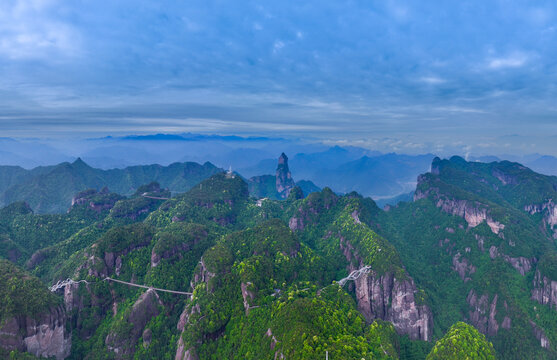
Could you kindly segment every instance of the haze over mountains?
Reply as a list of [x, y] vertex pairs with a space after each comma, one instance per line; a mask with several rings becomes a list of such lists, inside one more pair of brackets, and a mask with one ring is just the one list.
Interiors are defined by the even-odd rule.
[[[91, 190], [75, 194], [70, 210], [61, 214], [37, 215], [22, 201], [0, 208], [0, 258], [0, 295], [11, 301], [0, 303], [0, 356], [10, 351], [24, 351], [34, 355], [76, 359], [132, 359], [172, 358], [179, 359], [322, 359], [325, 352], [338, 359], [461, 359], [554, 359], [557, 353], [557, 205], [557, 177], [541, 175], [520, 164], [506, 161], [486, 163], [467, 161], [457, 155], [448, 159], [433, 158], [428, 172], [419, 175], [413, 199], [382, 210], [370, 199], [353, 192], [341, 196], [326, 188], [303, 196], [288, 166], [288, 156], [280, 154], [275, 174], [246, 179], [235, 172], [225, 172], [209, 164], [177, 164], [151, 173], [140, 171], [144, 179], [178, 168], [175, 178], [190, 185], [199, 174], [208, 177], [175, 196], [155, 182], [137, 187], [129, 196]], [[95, 170], [79, 160], [53, 168], [72, 169], [78, 174], [106, 176], [112, 171]], [[112, 179], [128, 187], [137, 167], [118, 171]], [[186, 296], [136, 288], [128, 284], [186, 292]], [[52, 293], [45, 286], [67, 278], [74, 279]], [[249, 196], [255, 183], [266, 198]], [[357, 269], [360, 275], [347, 282], [338, 281]]]
[[[83, 140], [60, 139], [56, 141], [50, 140], [0, 138], [0, 165], [12, 165], [34, 170], [27, 174], [43, 176], [54, 169], [52, 165], [64, 162], [73, 163], [78, 156], [90, 167], [103, 170], [118, 169], [139, 165], [158, 164], [165, 166], [175, 163], [194, 162], [201, 164], [209, 162], [216, 167], [226, 169], [231, 168], [246, 178], [275, 173], [277, 158], [282, 151], [290, 157], [289, 167], [296, 180], [308, 180], [320, 188], [328, 186], [340, 194], [355, 191], [375, 199], [381, 205], [410, 199], [419, 174], [428, 170], [434, 154], [408, 154], [383, 153], [352, 146], [330, 146], [319, 142], [303, 141], [295, 139], [264, 137], [246, 137], [192, 134], [170, 135], [159, 134], [152, 135], [113, 137]], [[535, 154], [525, 156], [470, 156], [470, 160], [491, 161], [506, 159], [520, 162], [541, 173], [550, 175], [557, 174], [557, 157]], [[120, 183], [113, 189], [111, 180], [99, 180], [97, 174], [95, 179], [86, 181], [89, 187], [109, 186], [111, 190], [126, 195], [143, 181], [130, 180], [132, 184], [125, 185]], [[85, 184], [72, 186], [63, 196], [66, 205], [76, 191], [84, 190]], [[2, 194], [16, 179], [29, 181], [28, 175], [3, 180], [0, 189]], [[171, 187], [173, 179], [163, 179], [160, 184], [176, 192], [186, 191], [187, 187]], [[0, 202], [5, 204], [14, 199], [26, 199], [26, 195], [1, 195]], [[65, 211], [65, 207], [50, 208], [33, 204], [34, 209], [41, 211]], [[20, 175], [25, 173], [21, 168], [10, 170]], [[78, 183], [83, 180], [72, 179]]]

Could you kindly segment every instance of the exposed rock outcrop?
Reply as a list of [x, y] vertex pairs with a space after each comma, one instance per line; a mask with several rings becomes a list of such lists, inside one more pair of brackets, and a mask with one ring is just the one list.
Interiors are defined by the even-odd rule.
[[54, 357], [57, 359], [63, 359], [70, 354], [71, 346], [71, 335], [66, 330], [66, 314], [63, 306], [58, 306], [43, 314], [33, 317], [15, 317], [7, 319], [0, 328], [0, 347], [10, 351], [13, 350], [25, 351], [39, 357]]
[[[198, 356], [194, 347], [186, 349], [186, 345], [183, 340], [183, 335], [192, 315], [200, 312], [200, 304], [193, 305], [195, 306], [188, 305], [185, 307], [180, 317], [177, 327], [181, 332], [178, 340], [177, 349], [175, 357], [176, 360], [199, 360]], [[209, 281], [217, 275], [209, 271], [202, 257], [201, 259], [199, 269], [194, 275], [190, 284], [191, 288], [195, 289], [197, 284], [202, 282], [206, 284], [207, 291], [209, 291]]]
[[549, 339], [547, 337], [542, 329], [536, 325], [533, 321], [529, 320], [529, 321], [531, 325], [535, 336], [540, 342], [540, 346], [543, 348], [549, 349], [550, 345]]
[[[392, 322], [398, 333], [407, 335], [413, 340], [431, 340], [433, 325], [433, 314], [427, 305], [417, 305], [415, 295], [418, 291], [412, 278], [407, 276], [403, 279], [398, 279], [392, 271], [381, 275], [372, 270], [368, 273], [361, 276], [354, 282], [358, 309], [369, 324], [376, 318]], [[364, 266], [363, 260], [357, 253], [351, 243], [339, 235], [341, 251], [350, 264], [348, 268], [349, 273], [358, 268], [353, 263], [359, 264], [359, 269]]]
[[[469, 312], [469, 322], [481, 332], [490, 336], [496, 336], [500, 326], [495, 317], [497, 313], [496, 309], [498, 298], [498, 294], [495, 294], [490, 304], [488, 294], [483, 294], [479, 298], [474, 289], [471, 289], [466, 299], [471, 308]], [[503, 321], [505, 328], [510, 326], [510, 319], [506, 320], [506, 317]]]
[[249, 313], [250, 307], [250, 302], [255, 298], [255, 294], [247, 288], [253, 284], [251, 282], [243, 283], [242, 281], [241, 286], [241, 291], [243, 299], [243, 303], [246, 315], [250, 314]]
[[552, 280], [541, 274], [539, 270], [537, 270], [533, 282], [532, 298], [540, 303], [540, 304], [549, 305], [550, 308], [557, 310], [557, 281]]
[[453, 257], [452, 261], [453, 265], [453, 270], [455, 270], [459, 275], [464, 282], [470, 281], [472, 279], [468, 275], [475, 273], [477, 269], [474, 265], [470, 264], [467, 258], [462, 258], [461, 260], [462, 255], [458, 251]]
[[498, 248], [492, 245], [489, 250], [490, 259], [494, 259], [498, 257], [501, 257], [514, 268], [523, 276], [527, 273], [532, 269], [532, 264], [536, 262], [536, 258], [529, 259], [524, 257], [520, 257], [514, 258], [507, 255], [499, 252]]
[[285, 199], [288, 197], [291, 191], [295, 187], [295, 183], [292, 177], [288, 165], [288, 158], [283, 152], [278, 160], [278, 164], [276, 172], [276, 190], [280, 198]]
[[175, 360], [199, 360], [199, 359], [197, 355], [193, 349], [189, 349], [185, 350], [183, 341], [181, 336], [180, 336], [178, 344], [177, 352], [176, 353]]
[[321, 193], [313, 193], [308, 196], [304, 204], [298, 208], [294, 215], [289, 220], [289, 228], [293, 231], [302, 231], [307, 227], [317, 222], [320, 215], [335, 206], [338, 202], [338, 196], [328, 188], [324, 188]]
[[[269, 327], [265, 335], [271, 338], [271, 342], [270, 346], [271, 350], [275, 350], [275, 348], [278, 342], [271, 329]], [[284, 354], [277, 349], [275, 352], [274, 359], [283, 359], [285, 358]]]
[[518, 184], [518, 179], [496, 168], [492, 170], [492, 175], [496, 178], [504, 185], [514, 185]]
[[98, 213], [108, 210], [112, 209], [118, 200], [119, 201], [125, 197], [119, 195], [110, 193], [107, 187], [105, 187], [98, 192], [94, 189], [91, 189], [83, 191], [75, 195], [72, 199], [71, 206], [70, 210], [75, 207], [79, 206], [84, 205], [88, 208]]
[[160, 302], [154, 289], [150, 289], [140, 296], [124, 319], [125, 323], [130, 325], [125, 333], [111, 332], [106, 336], [105, 343], [108, 349], [116, 354], [116, 358], [127, 358], [134, 351], [136, 343], [143, 332], [146, 325], [153, 317], [158, 315]]
[[195, 289], [196, 284], [203, 282], [207, 285], [207, 289], [209, 292], [209, 282], [216, 274], [209, 271], [203, 259], [204, 258], [201, 258], [199, 271], [195, 273], [192, 280], [190, 284], [192, 289]]
[[414, 201], [429, 197], [433, 199], [437, 207], [441, 209], [444, 212], [464, 218], [470, 228], [473, 228], [485, 221], [493, 233], [498, 234], [505, 228], [505, 225], [493, 219], [486, 205], [476, 201], [449, 198], [444, 195], [439, 193], [439, 189], [432, 187], [424, 191], [419, 190], [420, 183], [427, 181], [424, 175], [420, 175], [418, 178], [418, 187], [414, 195]]
[[376, 318], [392, 322], [398, 333], [407, 335], [414, 340], [423, 340], [427, 341], [431, 340], [433, 320], [432, 314], [429, 308], [425, 305], [418, 305], [415, 300], [415, 295], [417, 290], [412, 279], [399, 280], [391, 273], [379, 275], [372, 271], [370, 273], [362, 276], [355, 281], [356, 297], [359, 310], [368, 322], [372, 322]]
[[557, 204], [554, 203], [552, 199], [550, 199], [544, 203], [538, 204], [533, 204], [525, 206], [524, 210], [532, 215], [538, 213], [543, 213], [543, 221], [545, 225], [550, 227], [554, 232], [554, 237], [557, 238], [557, 227], [556, 229], [557, 221]]

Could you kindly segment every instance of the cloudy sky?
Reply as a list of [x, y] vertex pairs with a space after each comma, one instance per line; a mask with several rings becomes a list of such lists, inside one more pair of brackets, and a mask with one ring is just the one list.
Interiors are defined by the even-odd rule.
[[403, 152], [439, 152], [456, 146], [475, 153], [525, 153], [538, 152], [557, 155], [557, 47], [557, 4], [553, 1], [473, 0], [469, 1], [313, 0], [304, 1], [124, 0], [0, 0], [0, 136], [19, 137], [96, 136], [125, 134], [192, 132], [249, 135], [274, 135], [318, 138], [331, 143], [353, 144]]

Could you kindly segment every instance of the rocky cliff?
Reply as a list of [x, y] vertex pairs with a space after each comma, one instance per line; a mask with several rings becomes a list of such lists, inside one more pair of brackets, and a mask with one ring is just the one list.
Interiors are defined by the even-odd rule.
[[[358, 309], [369, 324], [375, 319], [380, 319], [391, 322], [398, 333], [408, 335], [410, 339], [427, 341], [431, 340], [433, 325], [433, 317], [430, 309], [425, 305], [419, 305], [416, 300], [417, 289], [412, 278], [407, 275], [400, 279], [392, 272], [388, 272], [381, 275], [373, 270], [355, 280], [355, 290]], [[349, 262], [349, 273], [357, 269], [354, 263], [358, 263], [360, 268], [364, 267], [364, 262], [350, 243], [341, 237], [341, 249]], [[357, 215], [353, 221], [359, 222]]]
[[71, 346], [71, 334], [66, 331], [66, 314], [63, 306], [59, 306], [50, 309], [49, 311], [33, 317], [27, 316], [23, 316], [13, 317], [5, 320], [0, 328], [0, 347], [10, 351], [13, 350], [25, 351], [39, 357], [54, 357], [57, 359], [63, 359], [70, 354]]
[[291, 190], [295, 187], [295, 183], [293, 179], [289, 170], [288, 163], [288, 158], [283, 152], [278, 160], [278, 164], [276, 172], [276, 190], [280, 198], [285, 199], [289, 196]]
[[[466, 299], [470, 307], [468, 318], [471, 324], [481, 332], [490, 336], [496, 336], [500, 327], [506, 329], [510, 329], [511, 325], [511, 320], [509, 317], [505, 316], [500, 324], [496, 321], [498, 296], [496, 293], [490, 302], [487, 293], [480, 296], [472, 289], [469, 293]], [[503, 307], [507, 308], [507, 304], [505, 302]]]
[[540, 204], [525, 205], [524, 210], [532, 215], [539, 213], [543, 213], [543, 221], [545, 225], [550, 227], [554, 232], [553, 237], [557, 239], [557, 227], [556, 229], [557, 221], [557, 206], [551, 198], [549, 200]]
[[541, 274], [539, 270], [537, 270], [533, 282], [532, 298], [542, 304], [548, 305], [553, 308], [557, 311], [557, 281], [552, 280]]
[[359, 311], [363, 314], [367, 321], [370, 322], [377, 318], [392, 322], [398, 333], [407, 335], [413, 340], [423, 340], [430, 341], [433, 327], [433, 318], [430, 309], [425, 305], [417, 305], [415, 297], [417, 290], [412, 279], [399, 280], [391, 273], [384, 274], [380, 276], [373, 271], [356, 280], [355, 285], [356, 297]]
[[[476, 227], [481, 223], [485, 221], [493, 233], [498, 234], [505, 228], [505, 225], [493, 219], [486, 205], [479, 202], [462, 199], [458, 199], [450, 198], [440, 193], [438, 189], [432, 187], [423, 192], [418, 188], [414, 195], [414, 201], [416, 201], [423, 198], [432, 197], [437, 207], [446, 213], [464, 218], [470, 228]], [[421, 182], [426, 181], [423, 175], [418, 178], [418, 186]]]
[[144, 331], [147, 323], [155, 316], [159, 315], [159, 309], [160, 301], [154, 289], [150, 289], [142, 294], [129, 311], [125, 313], [120, 324], [112, 328], [115, 329], [109, 333], [105, 340], [108, 350], [114, 352], [117, 359], [129, 358], [134, 352], [136, 343]]

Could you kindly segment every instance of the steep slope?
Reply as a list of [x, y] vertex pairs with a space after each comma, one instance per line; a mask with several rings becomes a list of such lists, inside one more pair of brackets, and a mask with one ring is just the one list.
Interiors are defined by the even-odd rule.
[[196, 163], [175, 163], [168, 166], [152, 165], [134, 166], [123, 169], [102, 170], [89, 167], [81, 158], [72, 163], [63, 163], [56, 166], [39, 168], [27, 171], [20, 168], [13, 169], [8, 167], [0, 168], [0, 186], [0, 203], [5, 205], [18, 201], [26, 201], [36, 213], [61, 213], [66, 211], [69, 207], [74, 194], [91, 188], [99, 190], [106, 186], [116, 193], [124, 195], [132, 195], [139, 186], [150, 182], [156, 181], [173, 192], [182, 192], [186, 191], [196, 184], [221, 170], [209, 163], [201, 165]]
[[362, 198], [355, 194], [339, 197], [328, 188], [319, 193], [313, 193], [300, 203], [288, 220], [290, 228], [295, 231], [320, 253], [334, 259], [337, 266], [343, 264], [348, 272], [368, 266], [371, 270], [356, 280], [354, 285], [358, 308], [369, 323], [377, 318], [392, 322], [399, 333], [407, 335], [414, 340], [431, 340], [432, 328], [432, 316], [428, 306], [424, 304], [423, 293], [417, 289], [412, 278], [405, 272], [396, 249], [387, 241], [375, 233], [369, 226], [370, 215], [380, 211], [372, 200]]
[[[103, 190], [86, 190], [74, 196], [72, 208], [64, 215], [36, 215], [22, 202], [0, 210], [0, 256], [9, 257], [26, 266], [29, 272], [49, 284], [68, 278], [74, 279], [53, 295], [43, 295], [62, 305], [68, 335], [71, 331], [70, 359], [136, 358], [187, 359], [323, 359], [328, 352], [330, 358], [355, 359], [424, 359], [428, 353], [474, 356], [491, 354], [481, 335], [457, 322], [467, 321], [491, 341], [499, 359], [554, 359], [557, 327], [555, 240], [543, 214], [530, 214], [522, 205], [549, 199], [551, 182], [513, 164], [469, 164], [458, 158], [434, 161], [433, 172], [420, 177], [414, 201], [382, 211], [373, 200], [354, 193], [341, 196], [326, 188], [302, 198], [300, 189], [294, 186], [285, 200], [250, 198], [248, 183], [239, 175], [223, 172], [212, 175], [182, 194], [173, 196], [157, 182], [141, 186], [128, 198]], [[520, 184], [492, 176], [494, 170], [503, 179], [513, 176], [530, 182], [529, 189], [520, 189]], [[503, 187], [516, 185], [516, 191], [530, 191], [532, 195], [517, 196]], [[25, 299], [16, 298], [18, 306], [25, 306]], [[440, 339], [436, 352], [432, 352], [433, 342]]]
[[495, 360], [496, 356], [492, 344], [487, 341], [484, 335], [479, 333], [474, 327], [462, 322], [459, 322], [452, 326], [442, 339], [438, 340], [430, 353], [427, 357], [427, 360], [438, 360], [463, 359], [478, 360], [482, 359], [489, 360]]
[[69, 354], [71, 345], [71, 337], [66, 328], [66, 313], [61, 300], [53, 294], [36, 278], [30, 276], [6, 260], [0, 260], [0, 348], [9, 351], [25, 351], [36, 356], [64, 358]]
[[[255, 359], [279, 357], [321, 359], [327, 351], [331, 357], [348, 359], [375, 358], [396, 359], [400, 357], [402, 343], [406, 352], [429, 347], [399, 336], [406, 333], [412, 339], [428, 339], [431, 313], [418, 299], [422, 296], [404, 270], [394, 248], [360, 220], [379, 210], [372, 202], [355, 196], [338, 197], [328, 189], [301, 200], [294, 189], [286, 201], [256, 201], [248, 197], [248, 186], [241, 177], [221, 172], [202, 182], [186, 193], [167, 200], [158, 200], [141, 216], [125, 216], [115, 209], [129, 209], [128, 213], [137, 214], [135, 201], [147, 199], [142, 196], [120, 199], [109, 209], [98, 204], [96, 198], [110, 195], [105, 192], [85, 191], [74, 198], [74, 209], [100, 209], [103, 216], [91, 225], [86, 225], [67, 239], [38, 251], [28, 265], [31, 270], [50, 283], [69, 277], [83, 281], [65, 285], [63, 296], [69, 327], [73, 332], [70, 359], [118, 358], [222, 358]], [[340, 286], [333, 281], [346, 276], [351, 270], [363, 265], [370, 265], [370, 271], [350, 285]], [[306, 230], [288, 228], [295, 218], [304, 214], [307, 207], [317, 209], [318, 224], [312, 225], [309, 218], [303, 217]], [[138, 288], [103, 279], [107, 277], [146, 286], [194, 293], [192, 297]], [[138, 188], [138, 193], [156, 195], [162, 190], [155, 184]], [[387, 288], [380, 294], [373, 290], [384, 284]], [[384, 305], [374, 306], [374, 301], [380, 298]]]
[[506, 162], [485, 164], [467, 162], [455, 156], [449, 160], [434, 159], [431, 173], [420, 175], [413, 203], [403, 203], [387, 212], [378, 213], [373, 222], [377, 231], [390, 239], [399, 251], [407, 269], [431, 300], [435, 337], [439, 336], [458, 320], [466, 320], [487, 336], [493, 343], [498, 354], [504, 359], [535, 358], [552, 358], [555, 354], [557, 315], [550, 307], [551, 300], [541, 294], [551, 293], [553, 268], [548, 257], [555, 253], [555, 243], [541, 215], [529, 215], [523, 208], [524, 204], [542, 201], [552, 194], [552, 178], [536, 174], [520, 165]]
[[321, 190], [312, 182], [307, 180], [303, 180], [299, 182], [295, 183], [289, 169], [288, 158], [283, 152], [278, 160], [275, 176], [269, 175], [264, 175], [251, 177], [248, 181], [250, 195], [259, 199], [266, 198], [282, 200], [288, 198], [292, 190], [297, 186], [302, 190], [302, 194], [305, 195]]

